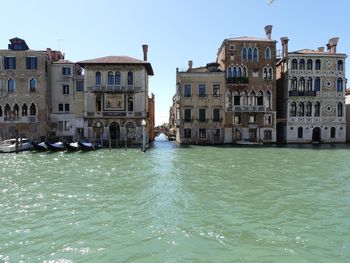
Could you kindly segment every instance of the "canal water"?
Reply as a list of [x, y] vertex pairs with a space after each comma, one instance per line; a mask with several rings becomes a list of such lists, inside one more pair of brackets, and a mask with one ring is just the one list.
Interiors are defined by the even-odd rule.
[[272, 147], [227, 147], [199, 146], [179, 147], [160, 136], [146, 154], [137, 149], [102, 150], [84, 153], [40, 153], [0, 154], [0, 262], [34, 262], [57, 263], [90, 262], [309, 262], [350, 262], [350, 147], [339, 145]]

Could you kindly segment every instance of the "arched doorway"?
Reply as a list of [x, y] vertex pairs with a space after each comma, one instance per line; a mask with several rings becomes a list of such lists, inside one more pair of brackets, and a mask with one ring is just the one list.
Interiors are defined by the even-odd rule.
[[112, 147], [116, 148], [120, 146], [120, 125], [116, 122], [112, 122], [109, 126], [109, 131], [111, 146]]
[[320, 142], [321, 140], [321, 129], [319, 127], [315, 127], [314, 129], [313, 127], [312, 140], [312, 141], [316, 142]]
[[102, 122], [98, 121], [93, 125], [93, 141], [97, 143], [102, 144], [103, 131], [103, 127], [104, 127]]

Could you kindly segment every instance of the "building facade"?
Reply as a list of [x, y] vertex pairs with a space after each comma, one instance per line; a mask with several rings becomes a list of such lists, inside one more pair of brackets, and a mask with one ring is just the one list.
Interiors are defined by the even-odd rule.
[[48, 119], [49, 114], [48, 103], [48, 84], [50, 77], [50, 67], [52, 62], [64, 57], [59, 51], [53, 51], [50, 49], [43, 51], [30, 50], [25, 41], [25, 40], [18, 38], [11, 39], [7, 49], [0, 50], [0, 136], [2, 139], [14, 137], [27, 137], [34, 140], [41, 140], [45, 139], [49, 130]]
[[224, 143], [271, 143], [276, 142], [276, 72], [275, 67], [276, 41], [271, 39], [272, 26], [265, 26], [266, 38], [241, 37], [235, 38], [225, 39], [218, 51], [217, 57], [217, 61], [225, 73], [225, 104], [223, 108], [225, 113], [224, 134]]
[[50, 88], [49, 111], [50, 111], [50, 133], [49, 135], [50, 139], [54, 139], [62, 141], [77, 141], [84, 137], [83, 129], [84, 127], [83, 115], [84, 97], [84, 77], [82, 74], [82, 68], [76, 64], [67, 60], [62, 59], [52, 63], [51, 67]]
[[210, 63], [205, 66], [207, 67], [192, 68], [192, 61], [189, 61], [189, 68], [185, 71], [181, 71], [177, 70], [176, 75], [177, 90], [173, 98], [172, 115], [171, 123], [176, 123], [176, 142], [182, 144], [219, 144], [224, 143], [224, 132], [223, 125], [225, 116], [223, 111], [224, 105], [225, 74], [219, 67], [219, 63]]
[[277, 62], [278, 94], [278, 140], [289, 143], [332, 142], [345, 142], [346, 138], [346, 126], [345, 93], [346, 82], [345, 73], [345, 63], [346, 55], [336, 51], [338, 38], [333, 38], [329, 40], [326, 52], [322, 46], [316, 50], [305, 49], [293, 52], [288, 52], [288, 37], [281, 38], [282, 46], [282, 58]]
[[[127, 144], [141, 144], [143, 139], [143, 130], [145, 127], [148, 140], [153, 138], [150, 132], [155, 127], [150, 127], [154, 121], [154, 109], [149, 110], [149, 99], [148, 94], [149, 76], [153, 76], [153, 70], [151, 65], [147, 60], [147, 46], [144, 45], [144, 60], [140, 60], [124, 56], [111, 56], [88, 60], [77, 62], [84, 70], [84, 83], [85, 87], [84, 98], [84, 136], [92, 141], [101, 143], [106, 146], [117, 147], [123, 147]], [[144, 125], [143, 119], [146, 123], [146, 127]]]

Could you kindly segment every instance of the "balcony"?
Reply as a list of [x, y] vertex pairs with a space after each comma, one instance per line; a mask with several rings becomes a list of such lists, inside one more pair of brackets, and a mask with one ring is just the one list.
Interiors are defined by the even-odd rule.
[[0, 117], [0, 122], [5, 122], [22, 123], [38, 123], [37, 116], [33, 115], [35, 116], [10, 116]]
[[247, 77], [236, 77], [232, 78], [227, 78], [227, 79], [226, 83], [229, 84], [249, 84], [249, 78]]
[[129, 85], [125, 86], [119, 85], [113, 86], [115, 85], [96, 85], [88, 87], [88, 91], [97, 92], [117, 92], [115, 93], [122, 92], [140, 92], [142, 91], [142, 87], [137, 87], [133, 85]]
[[233, 111], [236, 112], [265, 112], [267, 110], [266, 106], [260, 105], [252, 106], [246, 105], [248, 106], [233, 106]]
[[298, 96], [316, 96], [316, 91], [289, 91], [289, 97]]

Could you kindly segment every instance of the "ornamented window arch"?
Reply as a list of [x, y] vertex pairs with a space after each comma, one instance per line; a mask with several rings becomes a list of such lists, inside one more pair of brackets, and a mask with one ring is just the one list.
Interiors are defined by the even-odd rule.
[[306, 105], [306, 115], [307, 117], [311, 117], [312, 115], [312, 103], [311, 102], [307, 102]]
[[108, 85], [114, 85], [114, 75], [112, 71], [109, 71], [108, 74]]
[[9, 104], [6, 104], [4, 110], [4, 116], [7, 117], [11, 116], [12, 113], [11, 108]]
[[269, 91], [268, 90], [265, 94], [265, 103], [264, 103], [267, 108], [270, 109], [271, 109], [271, 92]]
[[344, 67], [343, 66], [343, 61], [341, 60], [340, 59], [337, 63], [337, 70], [339, 71], [343, 71]]
[[299, 64], [299, 69], [301, 70], [305, 70], [305, 60], [304, 59], [300, 59]]
[[13, 112], [14, 116], [19, 116], [19, 107], [17, 103], [15, 103], [13, 108]]
[[256, 103], [259, 107], [260, 106], [264, 105], [264, 96], [262, 91], [259, 91], [256, 98]]
[[265, 59], [271, 59], [271, 51], [269, 47], [268, 46], [265, 50]]
[[247, 77], [247, 69], [244, 65], [243, 70], [243, 75], [241, 76], [246, 77]]
[[251, 61], [252, 59], [252, 48], [249, 47], [248, 50], [248, 60]]
[[233, 67], [233, 71], [232, 74], [233, 78], [236, 78], [237, 76], [237, 68], [235, 67]]
[[233, 94], [233, 105], [237, 106], [241, 104], [241, 97], [238, 91], [234, 91]]
[[269, 67], [268, 70], [268, 79], [271, 80], [273, 79], [273, 72], [272, 67]]
[[36, 92], [37, 86], [37, 82], [35, 78], [31, 78], [29, 82], [29, 91], [32, 92]]
[[101, 85], [101, 71], [100, 73], [99, 71], [95, 73], [95, 84], [97, 85]]
[[37, 112], [36, 107], [34, 103], [33, 102], [30, 106], [30, 115], [32, 116], [36, 116]]
[[321, 70], [321, 62], [318, 58], [315, 62], [315, 70]]
[[237, 73], [237, 77], [241, 77], [242, 76], [242, 72], [241, 67], [238, 67]]
[[242, 49], [242, 60], [247, 60], [247, 49], [248, 48], [244, 47]]
[[258, 62], [259, 58], [258, 54], [258, 50], [256, 46], [253, 50], [253, 60], [254, 62]]
[[128, 85], [134, 85], [134, 76], [133, 72], [129, 71], [127, 77], [128, 75], [128, 82], [127, 80]]
[[227, 76], [228, 78], [232, 78], [233, 77], [232, 70], [231, 66], [230, 65], [227, 69]]
[[338, 101], [337, 109], [338, 115], [337, 113], [338, 117], [343, 117], [343, 103], [339, 102]]
[[11, 77], [7, 82], [7, 91], [10, 92], [15, 92], [15, 82]]
[[320, 77], [316, 77], [315, 79], [314, 88], [315, 91], [320, 91], [321, 84], [320, 81]]
[[249, 101], [250, 99], [249, 104], [250, 105], [251, 105], [255, 106], [256, 104], [256, 95], [255, 91], [251, 91], [249, 95]]
[[264, 67], [263, 72], [263, 78], [265, 81], [268, 77], [268, 72], [266, 67]]
[[305, 90], [305, 78], [304, 77], [300, 77], [299, 82], [299, 87], [298, 91], [304, 92]]
[[320, 117], [320, 102], [316, 102], [314, 106], [314, 117]]
[[307, 70], [312, 70], [313, 66], [313, 61], [310, 59], [308, 59], [307, 62]]
[[343, 82], [342, 78], [337, 78], [337, 92], [343, 92]]
[[297, 60], [295, 59], [293, 59], [292, 62], [292, 70], [297, 70], [298, 66]]
[[300, 117], [304, 117], [304, 103], [303, 102], [299, 102], [298, 107], [298, 116]]
[[296, 77], [293, 77], [291, 81], [291, 90], [293, 91], [297, 91], [298, 87], [298, 82]]
[[312, 78], [310, 77], [307, 78], [306, 86], [306, 90], [308, 91], [312, 91]]
[[24, 103], [22, 106], [22, 116], [27, 116], [28, 114], [28, 108], [26, 104]]
[[290, 105], [290, 117], [296, 117], [296, 102], [292, 102]]
[[121, 74], [118, 70], [115, 74], [115, 85], [121, 85]]

